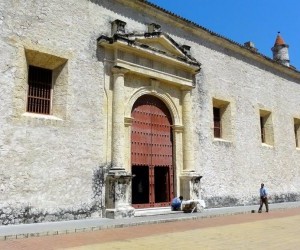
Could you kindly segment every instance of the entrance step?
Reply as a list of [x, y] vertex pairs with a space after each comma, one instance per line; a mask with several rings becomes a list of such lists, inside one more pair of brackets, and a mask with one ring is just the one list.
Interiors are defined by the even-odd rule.
[[151, 216], [160, 215], [171, 214], [182, 213], [182, 211], [171, 211], [171, 207], [159, 207], [155, 208], [149, 208], [135, 209], [135, 217], [140, 217]]

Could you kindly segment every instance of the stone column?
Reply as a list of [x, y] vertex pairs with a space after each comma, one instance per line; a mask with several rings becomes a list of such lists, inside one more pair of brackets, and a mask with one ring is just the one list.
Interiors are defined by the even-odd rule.
[[112, 71], [114, 80], [113, 87], [112, 113], [112, 170], [116, 171], [121, 170], [125, 170], [124, 165], [124, 142], [125, 136], [124, 113], [124, 75], [129, 71], [123, 68], [117, 67], [113, 67]]
[[132, 175], [125, 170], [126, 163], [125, 162], [124, 140], [125, 136], [124, 111], [124, 75], [128, 70], [119, 67], [115, 67], [112, 69], [114, 80], [113, 89], [112, 112], [112, 166], [106, 178], [105, 194], [106, 206], [106, 217], [111, 218], [129, 218], [134, 216], [134, 209], [131, 205], [131, 185]]
[[180, 194], [186, 199], [200, 199], [200, 182], [201, 176], [195, 172], [194, 161], [194, 152], [193, 137], [194, 139], [193, 130], [193, 120], [191, 90], [187, 90], [183, 89], [182, 92], [182, 109], [183, 131], [183, 170], [180, 177]]
[[175, 165], [176, 181], [174, 184], [174, 185], [176, 188], [176, 196], [179, 196], [181, 191], [180, 188], [180, 173], [182, 173], [183, 169], [183, 151], [182, 140], [183, 126], [181, 125], [174, 125], [172, 126], [173, 130], [173, 135], [174, 141], [173, 139], [174, 147], [174, 161]]
[[191, 172], [195, 171], [194, 166], [194, 159], [193, 138], [193, 132], [192, 111], [192, 105], [191, 94], [191, 90], [183, 90], [182, 93], [182, 112], [183, 128], [184, 126], [183, 133], [183, 171], [186, 172]]
[[131, 173], [131, 131], [133, 122], [133, 118], [131, 117], [126, 117], [124, 118], [125, 128], [125, 163], [126, 163], [125, 167], [124, 167], [126, 171]]

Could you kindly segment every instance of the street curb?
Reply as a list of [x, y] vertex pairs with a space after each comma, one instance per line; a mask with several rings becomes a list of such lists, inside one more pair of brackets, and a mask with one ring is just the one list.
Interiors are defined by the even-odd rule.
[[[198, 214], [194, 216], [188, 217], [170, 218], [166, 219], [148, 220], [141, 221], [137, 222], [122, 223], [118, 224], [104, 225], [81, 228], [70, 229], [64, 230], [56, 230], [41, 232], [33, 233], [17, 234], [0, 236], [0, 241], [23, 239], [34, 237], [49, 236], [62, 235], [78, 233], [87, 232], [97, 231], [101, 230], [119, 228], [124, 228], [145, 225], [150, 225], [181, 221], [198, 220], [208, 218], [213, 218], [227, 216], [237, 215], [244, 214], [249, 214], [253, 212], [250, 210], [223, 213], [215, 214], [205, 214], [205, 209], [204, 212]], [[271, 211], [276, 211], [283, 210], [299, 208], [298, 205], [294, 207], [275, 208]]]

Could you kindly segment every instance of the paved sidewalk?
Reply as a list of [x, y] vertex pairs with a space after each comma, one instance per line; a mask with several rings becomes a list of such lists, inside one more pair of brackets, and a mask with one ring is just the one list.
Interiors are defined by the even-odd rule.
[[[79, 220], [70, 221], [52, 222], [28, 224], [0, 226], [0, 240], [16, 239], [48, 235], [70, 234], [70, 233], [94, 231], [104, 229], [129, 227], [131, 226], [164, 223], [173, 221], [196, 220], [202, 218], [209, 218], [227, 215], [231, 215], [251, 213], [251, 209], [257, 211], [258, 205], [248, 206], [230, 207], [222, 208], [206, 209], [201, 213], [180, 213], [172, 214], [141, 217], [137, 217], [129, 219], [111, 219], [103, 218]], [[286, 203], [269, 204], [271, 214], [273, 211], [294, 208], [300, 208], [300, 202], [290, 202]]]

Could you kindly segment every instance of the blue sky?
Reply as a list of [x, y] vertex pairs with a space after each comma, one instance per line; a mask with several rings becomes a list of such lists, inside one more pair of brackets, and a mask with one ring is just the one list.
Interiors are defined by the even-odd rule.
[[181, 16], [217, 33], [241, 44], [247, 41], [253, 41], [259, 52], [269, 57], [272, 57], [271, 47], [274, 45], [278, 30], [285, 41], [289, 45], [290, 63], [300, 71], [300, 0], [223, 0], [148, 0], [157, 5]]

